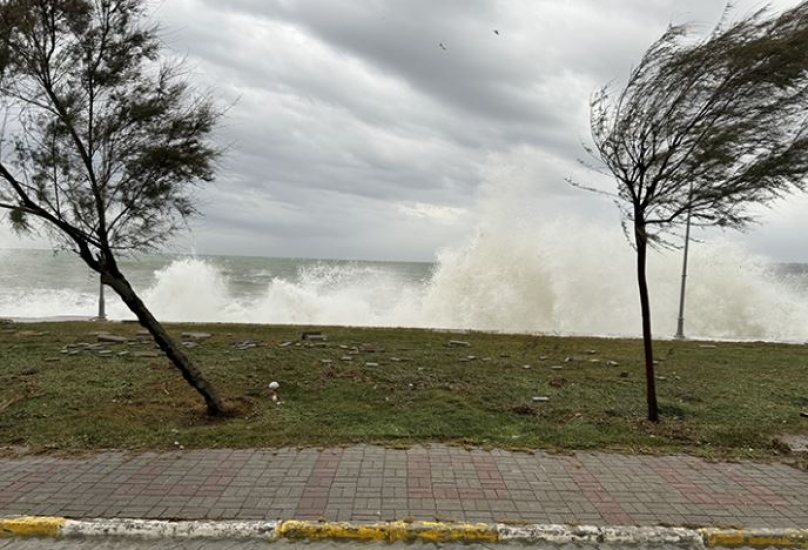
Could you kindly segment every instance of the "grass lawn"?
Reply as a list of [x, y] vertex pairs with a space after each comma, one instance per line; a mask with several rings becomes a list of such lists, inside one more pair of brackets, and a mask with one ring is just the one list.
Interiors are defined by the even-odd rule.
[[[799, 414], [808, 409], [808, 348], [804, 345], [670, 341], [656, 342], [658, 393], [663, 421], [657, 426], [644, 421], [645, 403], [641, 340], [438, 332], [425, 330], [318, 327], [328, 341], [301, 340], [302, 327], [243, 325], [168, 325], [173, 336], [189, 331], [212, 334], [187, 352], [238, 414], [229, 419], [208, 420], [202, 402], [165, 358], [154, 353], [153, 343], [137, 341], [138, 324], [66, 322], [0, 326], [0, 446], [28, 446], [35, 450], [134, 449], [307, 446], [373, 443], [394, 446], [438, 442], [490, 447], [562, 450], [604, 449], [634, 452], [683, 452], [717, 457], [770, 456], [778, 451], [771, 441], [774, 435], [808, 433], [808, 420]], [[130, 337], [130, 341], [87, 349], [99, 331]], [[266, 388], [270, 380], [280, 382], [280, 404], [272, 403]], [[450, 345], [452, 339], [469, 344]]]

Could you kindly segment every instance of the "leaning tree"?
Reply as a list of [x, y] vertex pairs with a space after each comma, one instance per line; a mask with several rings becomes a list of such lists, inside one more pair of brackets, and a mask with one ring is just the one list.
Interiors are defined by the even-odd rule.
[[623, 215], [624, 227], [636, 251], [636, 273], [640, 296], [649, 421], [659, 420], [655, 383], [650, 306], [646, 266], [649, 245], [666, 245], [665, 235], [677, 229], [689, 214], [694, 225], [740, 228], [752, 221], [749, 206], [765, 203], [805, 184], [808, 158], [808, 2], [773, 16], [765, 8], [732, 23], [727, 12], [721, 22], [706, 38], [694, 39], [688, 26], [671, 26], [646, 52], [639, 64], [631, 73], [624, 88], [615, 93], [608, 85], [595, 93], [591, 106], [591, 129], [594, 145], [589, 151], [604, 171], [617, 181], [615, 200]]
[[191, 194], [195, 184], [212, 180], [219, 151], [208, 139], [221, 114], [209, 97], [193, 92], [180, 66], [161, 59], [157, 28], [146, 21], [146, 0], [1, 0], [0, 5], [0, 99], [4, 113], [0, 147], [0, 205], [16, 230], [44, 227], [58, 245], [74, 251], [120, 297], [191, 386], [203, 396], [209, 415], [222, 415], [225, 407], [213, 388], [145, 306], [119, 268], [118, 257], [126, 252], [154, 249], [171, 237], [195, 211]]

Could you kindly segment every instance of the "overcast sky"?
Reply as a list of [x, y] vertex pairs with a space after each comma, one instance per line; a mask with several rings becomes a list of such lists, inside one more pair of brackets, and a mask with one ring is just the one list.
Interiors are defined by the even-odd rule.
[[[217, 181], [199, 194], [204, 216], [193, 223], [193, 232], [173, 242], [175, 252], [362, 259], [432, 260], [437, 250], [463, 241], [478, 228], [487, 196], [514, 193], [514, 214], [568, 218], [572, 232], [578, 223], [601, 225], [605, 231], [620, 232], [618, 210], [607, 199], [569, 187], [564, 177], [588, 178], [576, 172], [576, 160], [583, 156], [581, 143], [588, 140], [588, 101], [593, 91], [605, 82], [620, 81], [670, 22], [696, 21], [705, 32], [718, 20], [725, 6], [722, 0], [165, 0], [155, 4], [154, 16], [163, 26], [164, 40], [171, 51], [187, 58], [194, 80], [213, 89], [224, 105], [231, 105], [216, 138], [229, 147]], [[763, 212], [760, 227], [732, 238], [745, 241], [752, 251], [783, 261], [808, 261], [808, 199], [799, 196]], [[11, 235], [0, 228], [0, 246], [31, 245]], [[739, 0], [734, 13], [743, 14], [764, 4]], [[795, 1], [779, 0], [771, 4], [778, 9], [795, 5]], [[515, 189], [509, 177], [524, 180]], [[521, 197], [525, 197], [523, 212], [518, 212]]]

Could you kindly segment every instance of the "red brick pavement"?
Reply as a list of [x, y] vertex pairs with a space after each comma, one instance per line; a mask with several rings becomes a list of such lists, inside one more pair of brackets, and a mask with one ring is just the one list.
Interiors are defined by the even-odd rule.
[[165, 519], [316, 519], [362, 521], [403, 519], [623, 525], [675, 525], [737, 527], [808, 527], [808, 474], [781, 463], [713, 462], [685, 456], [628, 456], [600, 453], [578, 453], [572, 456], [463, 449], [438, 445], [404, 450], [362, 446], [333, 449], [208, 450], [143, 453], [108, 452], [88, 457], [27, 456], [0, 458], [0, 516], [23, 514], [75, 517], [131, 517]]

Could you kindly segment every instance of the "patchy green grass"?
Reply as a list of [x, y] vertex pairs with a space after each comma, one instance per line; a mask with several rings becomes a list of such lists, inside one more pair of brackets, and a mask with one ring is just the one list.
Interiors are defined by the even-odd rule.
[[[508, 448], [605, 449], [633, 452], [681, 452], [718, 456], [766, 456], [778, 452], [771, 442], [775, 434], [808, 432], [808, 420], [798, 414], [808, 408], [808, 349], [803, 345], [749, 343], [657, 342], [658, 392], [663, 420], [658, 426], [646, 422], [641, 342], [637, 340], [440, 332], [408, 329], [316, 328], [328, 336], [327, 342], [301, 341], [302, 327], [239, 325], [169, 325], [171, 334], [200, 330], [213, 335], [188, 353], [238, 414], [224, 420], [207, 420], [202, 402], [164, 357], [134, 357], [135, 352], [154, 349], [150, 342], [106, 345], [111, 354], [102, 357], [97, 349], [63, 354], [65, 346], [95, 341], [94, 330], [134, 337], [141, 327], [128, 323], [99, 324], [72, 322], [0, 326], [0, 444], [71, 450], [110, 448], [146, 449], [224, 447], [318, 446], [363, 443], [390, 445], [437, 442]], [[270, 401], [266, 386], [272, 380], [280, 382], [280, 405]], [[237, 349], [236, 345], [247, 340], [259, 343], [255, 348]], [[469, 347], [448, 346], [450, 340], [468, 341]]]

